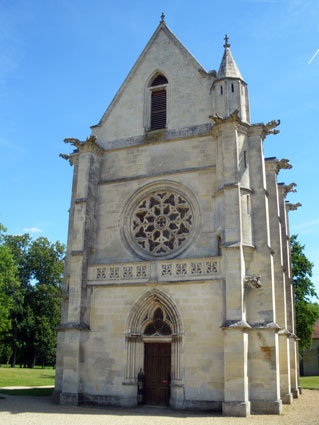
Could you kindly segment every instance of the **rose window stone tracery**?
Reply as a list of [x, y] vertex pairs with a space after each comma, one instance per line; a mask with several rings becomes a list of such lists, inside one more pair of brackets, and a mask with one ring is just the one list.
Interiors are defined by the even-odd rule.
[[179, 193], [168, 190], [158, 190], [150, 193], [139, 201], [132, 214], [131, 219], [131, 235], [134, 242], [138, 249], [148, 255], [157, 256], [166, 256], [179, 250], [186, 244], [193, 230], [193, 212], [190, 203], [184, 196]]

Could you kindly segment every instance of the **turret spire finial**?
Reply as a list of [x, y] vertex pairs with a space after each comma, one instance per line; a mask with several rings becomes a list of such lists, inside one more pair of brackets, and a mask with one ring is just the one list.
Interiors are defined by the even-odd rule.
[[230, 46], [230, 44], [228, 42], [229, 38], [227, 34], [226, 34], [224, 39], [225, 41], [224, 47], [227, 48], [231, 47]]
[[159, 22], [164, 23], [165, 22], [164, 18], [165, 20], [165, 16], [164, 12], [162, 12], [161, 17], [161, 21]]

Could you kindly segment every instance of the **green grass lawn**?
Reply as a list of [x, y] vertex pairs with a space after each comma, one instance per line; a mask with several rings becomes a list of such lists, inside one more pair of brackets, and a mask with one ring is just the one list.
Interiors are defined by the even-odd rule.
[[[16, 390], [18, 389], [8, 390], [0, 390], [0, 394], [3, 394], [17, 396], [51, 396], [53, 391], [53, 388], [34, 388], [30, 389], [22, 389]], [[3, 397], [0, 396], [0, 398], [5, 398]]]
[[300, 384], [301, 388], [306, 389], [319, 390], [319, 376], [306, 376], [304, 377], [300, 377]]
[[54, 385], [55, 373], [54, 369], [48, 369], [37, 368], [33, 369], [23, 368], [16, 368], [0, 367], [0, 387], [15, 386], [43, 386]]

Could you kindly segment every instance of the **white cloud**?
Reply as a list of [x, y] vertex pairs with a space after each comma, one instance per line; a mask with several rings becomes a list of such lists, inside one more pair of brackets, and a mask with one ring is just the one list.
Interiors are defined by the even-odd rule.
[[30, 233], [42, 233], [44, 232], [40, 229], [36, 227], [32, 227], [28, 228], [24, 228], [24, 231]]
[[308, 65], [312, 63], [312, 62], [319, 52], [319, 49], [318, 49], [309, 61], [308, 64]]
[[301, 223], [294, 225], [294, 228], [295, 230], [299, 230], [311, 228], [315, 230], [316, 228], [319, 224], [319, 219], [315, 219], [310, 221]]
[[317, 234], [319, 230], [319, 219], [309, 221], [292, 225], [291, 226], [291, 234], [306, 235], [312, 234], [313, 235]]

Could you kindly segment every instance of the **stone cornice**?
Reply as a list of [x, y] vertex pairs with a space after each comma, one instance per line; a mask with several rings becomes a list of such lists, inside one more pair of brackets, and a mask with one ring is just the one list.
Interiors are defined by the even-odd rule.
[[226, 320], [221, 327], [224, 330], [236, 330], [245, 329], [249, 329], [252, 327], [244, 320]]
[[191, 139], [201, 137], [210, 136], [212, 125], [211, 123], [206, 123], [198, 125], [169, 130], [162, 130], [148, 131], [141, 135], [133, 137], [111, 140], [107, 141], [103, 141], [104, 148], [104, 152], [114, 151], [142, 147], [153, 144], [166, 143], [187, 139]]
[[161, 176], [178, 174], [195, 172], [202, 171], [211, 170], [215, 170], [216, 166], [215, 164], [199, 167], [186, 168], [184, 169], [171, 170], [155, 173], [150, 173], [146, 175], [137, 175], [119, 178], [114, 179], [110, 179], [100, 180], [98, 184], [100, 185], [107, 184], [121, 183], [123, 182], [141, 179], [148, 179], [152, 177], [157, 177]]
[[76, 198], [74, 202], [76, 204], [84, 203], [87, 202], [87, 198]]
[[266, 322], [252, 323], [254, 324], [246, 322], [248, 321], [242, 320], [226, 320], [221, 327], [223, 330], [234, 329], [238, 329], [259, 330], [269, 330], [280, 331], [282, 328], [275, 322], [270, 322], [264, 321]]
[[238, 77], [230, 77], [230, 76], [228, 77], [224, 76], [226, 77], [217, 78], [213, 81], [211, 89], [212, 89], [215, 84], [215, 83], [225, 80], [229, 80], [236, 81], [240, 80], [246, 87], [247, 85], [247, 84], [242, 78]]
[[82, 331], [83, 330], [90, 330], [90, 328], [88, 324], [81, 322], [69, 322], [67, 323], [61, 324], [60, 326], [56, 328], [57, 331], [61, 331], [76, 330]]
[[281, 329], [278, 333], [279, 335], [284, 336], [288, 336], [289, 338], [290, 334], [290, 331], [289, 333], [288, 329], [285, 328]]
[[294, 340], [299, 341], [300, 339], [296, 334], [292, 333], [290, 333], [289, 338], [296, 339]]
[[269, 330], [273, 330], [277, 331], [281, 330], [281, 328], [276, 322], [270, 321], [272, 322], [266, 321], [265, 322], [253, 323], [254, 324], [250, 323], [250, 325], [252, 330], [258, 330], [262, 329]]
[[224, 246], [225, 249], [237, 249], [241, 248], [242, 245], [240, 241], [227, 241], [229, 242], [225, 242], [223, 246]]
[[254, 193], [253, 189], [247, 186], [242, 186], [238, 183], [228, 183], [230, 184], [226, 184], [218, 189], [212, 196], [213, 198], [221, 194], [226, 190], [239, 188], [241, 191], [245, 192]]
[[71, 251], [71, 256], [83, 256], [84, 254], [84, 250], [75, 250]]

